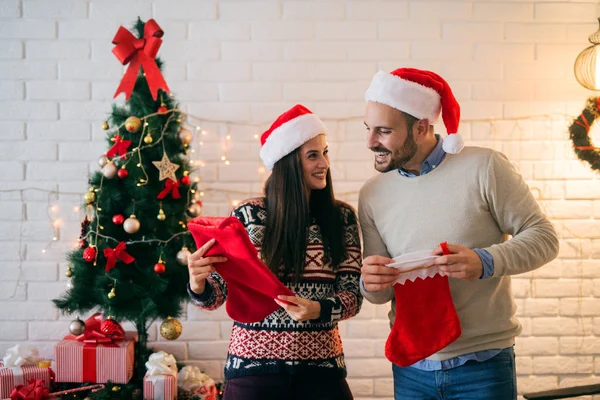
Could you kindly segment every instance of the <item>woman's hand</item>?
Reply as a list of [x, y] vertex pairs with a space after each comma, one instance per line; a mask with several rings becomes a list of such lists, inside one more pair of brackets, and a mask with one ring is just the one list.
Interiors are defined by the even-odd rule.
[[215, 243], [215, 239], [213, 238], [206, 243], [200, 248], [189, 256], [188, 261], [189, 280], [190, 288], [195, 294], [199, 295], [203, 293], [205, 289], [206, 279], [210, 274], [210, 273], [215, 271], [213, 264], [215, 263], [227, 261], [227, 258], [218, 256], [204, 257], [204, 255], [211, 247]]
[[[274, 301], [284, 309], [292, 319], [299, 322], [303, 321], [316, 319], [320, 317], [321, 310], [321, 306], [319, 302], [306, 299], [294, 296], [288, 296], [280, 295]], [[294, 306], [284, 302], [294, 303]]]

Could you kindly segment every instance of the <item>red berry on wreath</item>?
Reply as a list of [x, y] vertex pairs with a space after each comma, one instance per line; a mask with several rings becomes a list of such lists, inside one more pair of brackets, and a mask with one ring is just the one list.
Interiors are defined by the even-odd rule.
[[186, 175], [181, 178], [181, 183], [184, 185], [189, 185], [191, 181], [189, 176]]
[[164, 273], [166, 269], [165, 265], [161, 262], [157, 263], [156, 263], [154, 267], [154, 271], [158, 274], [160, 274]]
[[119, 225], [123, 224], [124, 220], [124, 216], [121, 214], [117, 214], [113, 216], [112, 221], [115, 225]]
[[97, 252], [95, 247], [89, 247], [85, 249], [83, 253], [83, 258], [86, 262], [90, 262], [90, 263], [94, 261], [96, 257]]
[[120, 179], [123, 179], [127, 177], [128, 175], [128, 173], [127, 169], [123, 168], [120, 168], [117, 174]]

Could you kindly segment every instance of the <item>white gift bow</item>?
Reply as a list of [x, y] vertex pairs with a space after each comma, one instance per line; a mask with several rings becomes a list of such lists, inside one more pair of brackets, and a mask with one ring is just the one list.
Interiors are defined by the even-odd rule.
[[199, 368], [195, 366], [186, 366], [178, 373], [178, 386], [187, 391], [193, 391], [201, 387], [206, 382], [211, 379], [207, 374], [201, 372]]
[[4, 367], [18, 367], [32, 365], [36, 365], [40, 359], [38, 349], [35, 347], [19, 344], [13, 346], [7, 350], [3, 360]]
[[163, 351], [153, 353], [149, 358], [149, 359], [145, 364], [147, 371], [147, 375], [172, 375], [177, 377], [177, 370], [176, 361], [173, 355], [167, 353]]

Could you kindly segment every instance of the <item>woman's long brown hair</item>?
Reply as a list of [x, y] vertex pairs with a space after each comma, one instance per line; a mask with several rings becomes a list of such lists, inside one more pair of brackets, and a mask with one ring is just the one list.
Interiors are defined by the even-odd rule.
[[275, 163], [272, 172], [265, 185], [265, 202], [267, 214], [261, 253], [263, 261], [279, 278], [285, 281], [292, 277], [296, 281], [300, 280], [304, 271], [308, 236], [308, 228], [311, 224], [311, 218], [315, 219], [322, 235], [325, 253], [325, 262], [331, 261], [335, 269], [346, 256], [344, 241], [343, 218], [340, 206], [342, 203], [335, 199], [333, 191], [330, 170], [326, 173], [326, 188], [318, 190], [311, 190], [310, 199], [306, 198], [305, 189], [298, 149]]

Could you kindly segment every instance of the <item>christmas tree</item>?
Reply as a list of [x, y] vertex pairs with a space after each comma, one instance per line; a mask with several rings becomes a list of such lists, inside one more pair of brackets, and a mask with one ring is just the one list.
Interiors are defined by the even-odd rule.
[[[200, 203], [194, 200], [195, 183], [191, 182], [188, 147], [194, 136], [183, 125], [186, 115], [179, 110], [161, 74], [161, 61], [155, 57], [161, 42], [162, 31], [152, 19], [145, 23], [138, 19], [133, 30], [138, 38], [122, 27], [112, 42], [116, 45], [113, 51], [123, 64], [130, 64], [115, 96], [124, 90], [127, 100], [123, 106], [113, 104], [111, 113], [103, 128], [107, 131], [108, 151], [98, 159], [101, 169], [89, 176], [89, 190], [84, 197], [87, 214], [83, 221], [79, 247], [68, 254], [70, 289], [53, 302], [63, 313], [77, 315], [92, 311], [101, 312], [108, 318], [101, 328], [110, 331], [116, 322], [129, 321], [135, 325], [139, 336], [135, 351], [135, 365], [133, 383], [140, 385], [145, 372], [144, 364], [151, 352], [147, 347], [148, 329], [155, 320], [162, 320], [161, 333], [166, 339], [175, 339], [181, 332], [181, 324], [175, 319], [181, 312], [181, 304], [187, 298], [186, 285], [188, 281], [187, 256], [194, 243], [186, 228], [187, 220], [200, 214]], [[80, 320], [71, 322], [71, 332], [78, 335], [84, 328]]]

